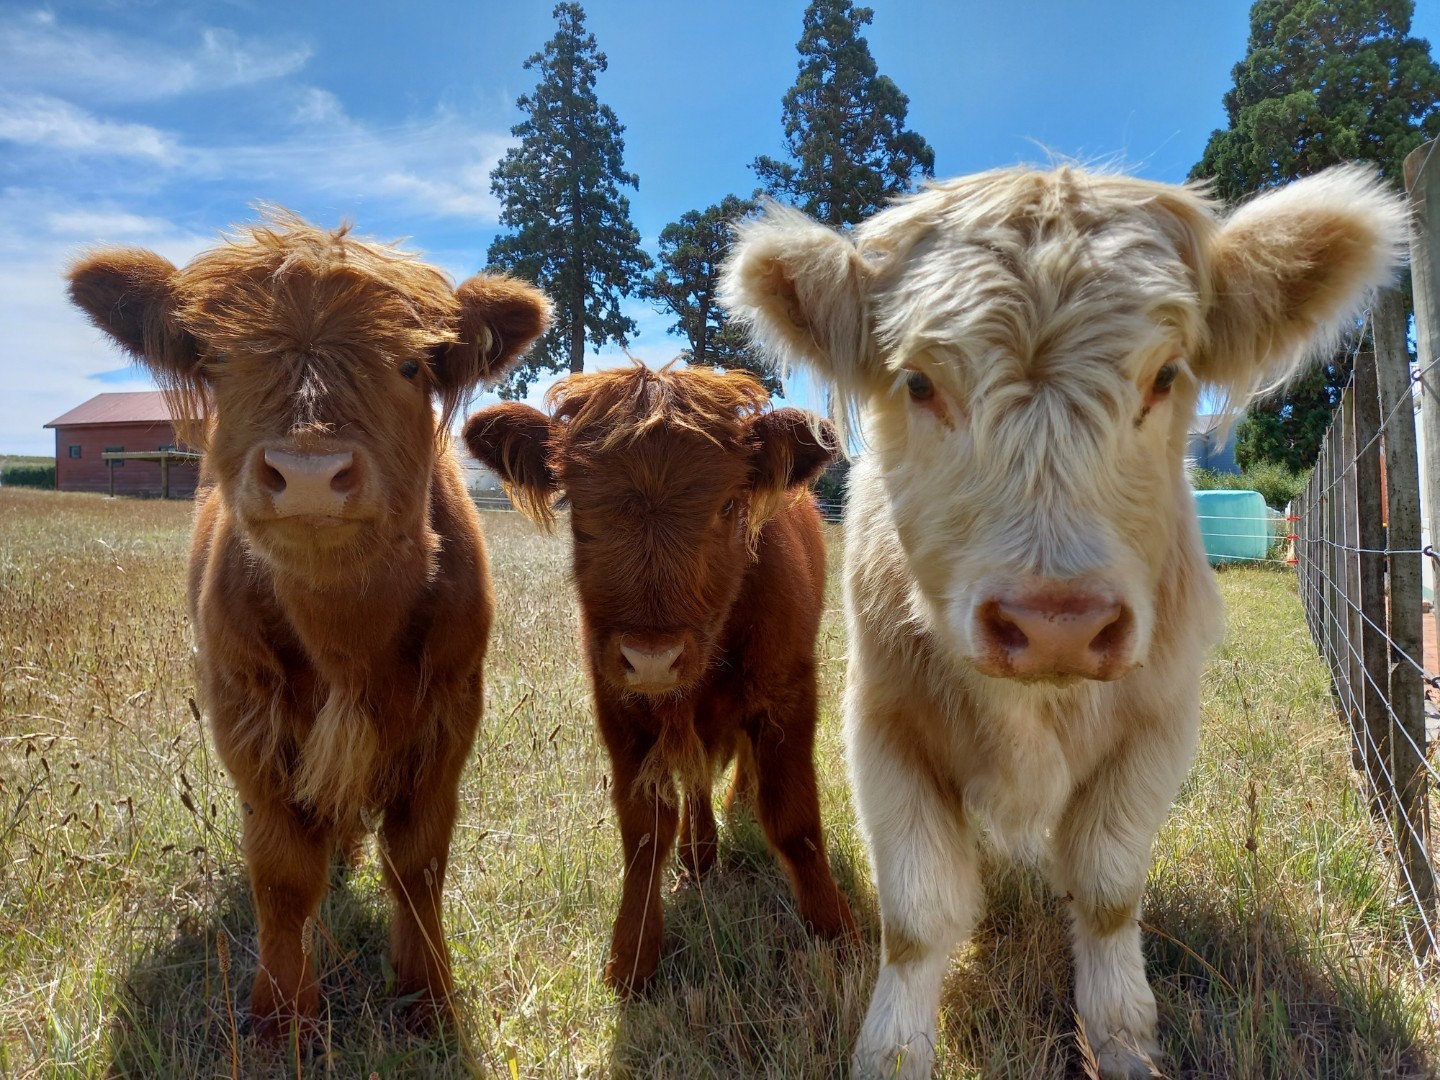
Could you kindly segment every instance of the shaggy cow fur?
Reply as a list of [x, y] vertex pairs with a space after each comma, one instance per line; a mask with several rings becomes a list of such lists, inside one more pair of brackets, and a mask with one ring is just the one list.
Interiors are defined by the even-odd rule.
[[[548, 395], [553, 418], [521, 404], [502, 404], [470, 417], [464, 436], [473, 453], [496, 470], [529, 516], [549, 524], [555, 499], [568, 496], [585, 653], [590, 665], [598, 723], [613, 765], [612, 788], [625, 854], [625, 879], [605, 977], [622, 993], [645, 987], [656, 971], [662, 936], [660, 872], [678, 831], [682, 861], [697, 876], [713, 865], [717, 829], [710, 800], [713, 774], [734, 757], [738, 765], [726, 807], [752, 794], [770, 844], [790, 876], [803, 920], [825, 938], [854, 930], [851, 915], [825, 857], [812, 755], [816, 721], [815, 641], [823, 600], [825, 555], [818, 513], [803, 485], [831, 460], [835, 447], [829, 426], [791, 408], [764, 412], [767, 394], [751, 376], [698, 369], [653, 371], [639, 367], [565, 378]], [[674, 776], [679, 775], [684, 814], [677, 806]]]
[[1256, 199], [1225, 218], [1200, 190], [1067, 169], [999, 171], [937, 184], [841, 234], [777, 206], [743, 226], [722, 285], [727, 308], [783, 358], [808, 363], [833, 383], [844, 412], [862, 412], [869, 449], [851, 476], [845, 576], [850, 655], [845, 703], [848, 761], [880, 899], [884, 963], [854, 1054], [855, 1077], [928, 1075], [940, 987], [953, 947], [971, 932], [983, 907], [977, 843], [982, 833], [1013, 854], [1045, 853], [1056, 892], [1072, 898], [1076, 1010], [1105, 1074], [1147, 1076], [1156, 1047], [1156, 1004], [1145, 978], [1137, 919], [1154, 837], [1189, 766], [1198, 729], [1199, 682], [1207, 650], [1223, 626], [1217, 591], [1204, 557], [1183, 464], [1190, 421], [1203, 384], [1239, 402], [1293, 370], [1313, 344], [1348, 326], [1370, 289], [1389, 280], [1406, 227], [1401, 201], [1360, 168], [1340, 168]]
[[281, 210], [179, 269], [151, 251], [111, 248], [84, 257], [70, 270], [71, 299], [163, 383], [176, 416], [202, 416], [185, 437], [206, 450], [189, 569], [189, 602], [197, 645], [200, 694], [219, 753], [236, 784], [244, 810], [243, 841], [259, 927], [259, 963], [250, 1001], [257, 1031], [272, 1036], [317, 1014], [318, 986], [304, 940], [326, 889], [333, 850], [348, 854], [363, 839], [362, 820], [379, 819], [384, 877], [396, 899], [390, 954], [398, 993], [418, 995], [419, 1020], [448, 1014], [452, 980], [439, 906], [461, 775], [481, 714], [483, 664], [493, 600], [479, 520], [466, 493], [448, 436], [448, 418], [475, 384], [502, 376], [548, 322], [548, 304], [534, 288], [503, 277], [476, 276], [455, 290], [439, 271], [391, 247], [312, 227]]

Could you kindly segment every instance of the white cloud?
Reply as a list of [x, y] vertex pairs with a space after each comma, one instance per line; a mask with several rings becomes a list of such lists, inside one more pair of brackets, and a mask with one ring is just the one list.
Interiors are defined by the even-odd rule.
[[133, 379], [97, 382], [96, 374], [130, 367], [130, 361], [67, 302], [64, 273], [69, 262], [86, 247], [102, 242], [140, 242], [180, 265], [214, 241], [213, 237], [197, 235], [162, 218], [147, 217], [106, 205], [82, 205], [12, 189], [0, 191], [0, 327], [0, 386], [0, 453], [53, 453], [53, 435], [42, 425], [99, 392], [152, 388], [153, 384], [143, 369], [132, 367]]
[[329, 127], [348, 122], [341, 102], [333, 93], [316, 87], [305, 87], [301, 89], [300, 99], [296, 107], [293, 119], [296, 124], [312, 128]]
[[302, 69], [312, 54], [307, 45], [260, 39], [244, 39], [230, 30], [211, 28], [199, 31], [199, 40], [180, 47], [94, 28], [61, 24], [52, 13], [43, 11], [0, 20], [0, 79], [12, 85], [47, 88], [74, 96], [95, 95], [110, 101], [151, 101], [196, 91], [230, 88], [282, 77]]
[[0, 140], [71, 153], [153, 159], [162, 162], [174, 161], [178, 154], [177, 144], [171, 136], [150, 126], [101, 119], [61, 99], [40, 93], [0, 93]]
[[498, 220], [501, 205], [489, 190], [489, 173], [494, 166], [492, 161], [464, 168], [459, 182], [434, 179], [406, 172], [393, 172], [379, 178], [375, 185], [375, 191], [380, 194], [401, 196], [435, 214], [471, 218], [482, 221], [493, 222]]
[[490, 192], [490, 174], [513, 139], [507, 134], [478, 130], [448, 109], [385, 127], [364, 124], [347, 115], [339, 99], [324, 91], [305, 87], [295, 111], [295, 132], [263, 144], [253, 143], [194, 152], [208, 174], [268, 180], [275, 185], [341, 197], [350, 202], [378, 200], [414, 217], [461, 219], [491, 225], [499, 220], [500, 204]]
[[174, 230], [173, 224], [164, 218], [140, 215], [121, 210], [107, 211], [85, 208], [53, 210], [44, 217], [45, 224], [51, 233], [63, 237], [91, 238], [97, 242], [107, 242], [150, 238], [171, 234]]

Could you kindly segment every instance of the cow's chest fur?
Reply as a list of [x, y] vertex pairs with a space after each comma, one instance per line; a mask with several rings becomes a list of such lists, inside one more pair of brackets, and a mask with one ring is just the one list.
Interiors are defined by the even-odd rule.
[[1078, 785], [1084, 783], [1115, 734], [1096, 723], [1106, 695], [1093, 685], [1061, 690], [979, 686], [974, 676], [940, 683], [932, 695], [937, 724], [931, 746], [936, 764], [952, 785], [965, 818], [981, 828], [997, 848], [1015, 858], [1032, 859], [1043, 853], [1048, 837]]
[[223, 707], [210, 710], [220, 749], [232, 771], [242, 774], [270, 773], [289, 798], [324, 819], [338, 821], [383, 804], [404, 781], [405, 765], [427, 748], [416, 742], [435, 739], [433, 687], [429, 687], [413, 620], [423, 594], [402, 572], [382, 584], [323, 594], [277, 581], [264, 565], [229, 548], [227, 562], [213, 566], [208, 604], [203, 602], [197, 629], [208, 700]]

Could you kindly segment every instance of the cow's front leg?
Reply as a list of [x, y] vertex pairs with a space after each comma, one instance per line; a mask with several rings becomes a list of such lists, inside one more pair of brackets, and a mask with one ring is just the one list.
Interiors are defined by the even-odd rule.
[[655, 744], [655, 738], [597, 702], [597, 710], [612, 762], [612, 793], [622, 840], [624, 867], [621, 900], [613, 930], [609, 958], [605, 968], [605, 981], [623, 996], [645, 990], [657, 970], [663, 934], [660, 884], [675, 839], [677, 823], [676, 793], [668, 775], [663, 779], [652, 773], [655, 785], [637, 785], [646, 757]]
[[1106, 1077], [1150, 1077], [1158, 1054], [1156, 1003], [1145, 975], [1138, 918], [1154, 839], [1167, 814], [1190, 756], [1186, 749], [1168, 755], [1151, 748], [1143, 755], [1135, 749], [1103, 765], [1099, 773], [1080, 785], [1055, 828], [1052, 873], [1055, 889], [1071, 898], [1076, 1006], [1084, 1032]]
[[711, 791], [707, 789], [686, 792], [679, 827], [679, 845], [681, 862], [691, 874], [698, 878], [704, 876], [713, 866], [717, 856], [718, 838]]
[[437, 759], [449, 763], [417, 776], [398, 796], [384, 807], [380, 851], [385, 880], [395, 902], [389, 951], [398, 995], [417, 997], [410, 1011], [410, 1021], [420, 1028], [452, 1022], [452, 997], [454, 990], [450, 957], [442, 920], [442, 894], [449, 849], [458, 808], [458, 779], [466, 754], [460, 751], [437, 753]]
[[259, 938], [259, 960], [251, 995], [251, 1015], [257, 1037], [269, 1041], [287, 1033], [292, 1023], [299, 1023], [302, 1035], [308, 1035], [317, 1013], [319, 991], [314, 969], [313, 929], [306, 949], [306, 923], [314, 917], [328, 886], [329, 859], [334, 839], [328, 831], [281, 798], [241, 785], [241, 794], [245, 813], [242, 843], [252, 887]]
[[787, 678], [788, 693], [783, 700], [746, 722], [747, 740], [753, 744], [757, 780], [756, 809], [770, 844], [791, 880], [801, 916], [810, 932], [823, 938], [858, 937], [848, 901], [837, 885], [827, 858], [820, 815], [817, 779], [813, 757], [816, 716], [816, 678], [813, 664]]
[[937, 1015], [942, 983], [953, 947], [973, 930], [983, 903], [975, 836], [963, 820], [958, 799], [936, 788], [930, 772], [898, 757], [884, 738], [884, 715], [852, 716], [848, 750], [859, 818], [871, 855], [882, 923], [882, 963], [873, 997], [854, 1050], [852, 1077], [868, 1080], [879, 1077], [918, 1080], [929, 1076], [933, 1062]]

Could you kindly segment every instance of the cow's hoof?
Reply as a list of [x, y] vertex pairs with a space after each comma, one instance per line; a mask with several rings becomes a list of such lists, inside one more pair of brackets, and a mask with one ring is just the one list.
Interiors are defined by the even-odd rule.
[[863, 1044], [857, 1045], [852, 1061], [851, 1080], [930, 1080], [933, 1063], [933, 1049], [928, 1040], [923, 1038], [909, 1046], [870, 1047]]
[[627, 999], [646, 994], [653, 984], [655, 969], [653, 965], [647, 970], [643, 967], [637, 967], [632, 963], [625, 963], [612, 958], [606, 965], [604, 973], [605, 983], [611, 987], [620, 998]]
[[1163, 1076], [1156, 1064], [1158, 1057], [1158, 1047], [1153, 1039], [1128, 1040], [1123, 1036], [1114, 1036], [1095, 1054], [1101, 1074], [1107, 1080], [1143, 1080]]
[[406, 1033], [421, 1037], [429, 1037], [456, 1030], [456, 1017], [452, 1002], [448, 997], [435, 998], [426, 993], [422, 993], [409, 1000], [404, 1000], [399, 1005], [400, 1025]]
[[292, 1013], [280, 1012], [258, 1014], [248, 1013], [248, 1023], [243, 1024], [259, 1044], [278, 1047], [296, 1043], [304, 1052], [319, 1041], [321, 1033], [318, 1019], [310, 1016], [297, 1016]]

